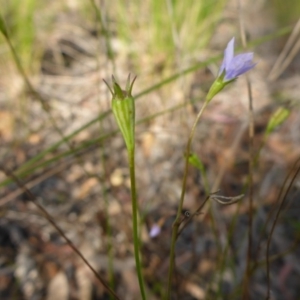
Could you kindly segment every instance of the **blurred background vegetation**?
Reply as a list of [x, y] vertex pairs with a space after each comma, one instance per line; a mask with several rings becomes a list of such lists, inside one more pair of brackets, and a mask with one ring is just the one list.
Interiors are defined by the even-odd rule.
[[[253, 72], [253, 90], [258, 103], [257, 120], [257, 146], [266, 143], [274, 161], [265, 156], [257, 168], [257, 197], [265, 205], [275, 204], [285, 175], [299, 153], [298, 109], [299, 57], [297, 50], [284, 70], [274, 79], [268, 80], [269, 73], [300, 16], [300, 0], [241, 1], [242, 13], [236, 1], [216, 0], [147, 0], [143, 1], [97, 0], [40, 1], [34, 0], [0, 0], [0, 109], [1, 169], [10, 168], [26, 183], [65, 230], [105, 275], [106, 279], [118, 293], [123, 293], [136, 300], [135, 280], [131, 284], [126, 277], [135, 276], [131, 266], [132, 245], [128, 196], [129, 191], [124, 148], [110, 114], [110, 96], [101, 79], [109, 80], [113, 73], [124, 84], [129, 73], [138, 75], [136, 86], [137, 112], [139, 123], [137, 130], [137, 171], [139, 180], [144, 249], [147, 284], [153, 299], [162, 299], [166, 269], [164, 265], [168, 256], [168, 238], [181, 184], [183, 151], [188, 130], [206, 92], [217, 74], [224, 47], [233, 35], [237, 37], [237, 44], [241, 50], [239, 23], [243, 21], [251, 52], [255, 50], [258, 66]], [[20, 188], [2, 172], [0, 176], [1, 195], [0, 204], [3, 258], [0, 268], [7, 270], [0, 280], [7, 283], [0, 287], [1, 299], [107, 299], [104, 291], [91, 280], [85, 284], [85, 269], [75, 259], [65, 262], [68, 252], [57, 235], [31, 206]], [[219, 185], [226, 194], [235, 195], [241, 192], [247, 178], [247, 135], [240, 134], [240, 148], [228, 159], [229, 149], [247, 117], [246, 105], [236, 104], [235, 99], [244, 97], [245, 86], [239, 85], [236, 90], [224, 92], [224, 101], [218, 99], [199, 127], [199, 137], [194, 149], [203, 160], [210, 188], [214, 187], [219, 170], [224, 167], [225, 172]], [[186, 273], [191, 280], [178, 288], [179, 299], [240, 299], [238, 264], [235, 260], [242, 260], [238, 251], [223, 261], [217, 240], [230, 240], [220, 229], [220, 238], [211, 230], [213, 222], [204, 219], [188, 230], [184, 241], [179, 244], [179, 254], [190, 252], [210, 263], [193, 268], [185, 265], [178, 272], [183, 283]], [[283, 129], [268, 143], [260, 136], [278, 105], [292, 107], [293, 113]], [[245, 242], [246, 224], [244, 233], [234, 232], [232, 224], [243, 223], [247, 209], [242, 203], [240, 209], [234, 212], [229, 209], [214, 217], [219, 224], [225, 224], [232, 236], [237, 235]], [[194, 210], [205, 191], [200, 188], [201, 176], [194, 170], [187, 195], [187, 210]], [[289, 287], [281, 277], [281, 285], [276, 291], [278, 299], [296, 299], [296, 284]], [[286, 217], [292, 241], [298, 241], [300, 220], [294, 216]], [[152, 241], [147, 234], [154, 223], [166, 230], [161, 241]], [[204, 249], [210, 243], [217, 247], [216, 253], [198, 253], [199, 247]], [[197, 235], [203, 239], [206, 234], [204, 228], [209, 232], [207, 244], [197, 247]], [[62, 282], [65, 295], [57, 295], [57, 282]], [[217, 276], [223, 272], [231, 275], [224, 282]], [[275, 265], [283, 271], [288, 265]], [[32, 278], [28, 275], [33, 269], [36, 275]], [[257, 216], [262, 207], [257, 204]], [[195, 246], [194, 252], [189, 248], [191, 243]], [[271, 169], [272, 163], [279, 169]]]

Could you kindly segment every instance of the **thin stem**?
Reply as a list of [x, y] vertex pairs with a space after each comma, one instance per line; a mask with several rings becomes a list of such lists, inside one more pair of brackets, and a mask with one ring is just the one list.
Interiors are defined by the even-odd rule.
[[280, 198], [283, 193], [285, 185], [285, 183], [287, 183], [288, 179], [292, 174], [294, 171], [296, 165], [296, 171], [292, 177], [291, 181], [287, 184], [287, 189], [286, 190], [281, 201], [280, 205], [278, 209], [268, 237], [267, 243], [266, 254], [266, 263], [267, 283], [267, 293], [266, 300], [270, 299], [270, 292], [271, 288], [270, 279], [270, 256], [269, 258], [270, 247], [272, 236], [274, 232], [276, 224], [279, 218], [279, 216], [287, 200], [287, 196], [294, 182], [300, 171], [300, 166], [298, 166], [300, 159], [300, 158], [298, 158], [292, 169], [286, 178], [286, 180], [281, 190], [278, 198]]
[[128, 154], [130, 174], [131, 187], [132, 209], [132, 223], [133, 229], [134, 249], [134, 253], [135, 259], [138, 278], [141, 295], [143, 300], [145, 300], [146, 296], [144, 287], [144, 283], [142, 273], [142, 267], [141, 265], [139, 252], [140, 250], [140, 245], [138, 229], [138, 212], [137, 195], [136, 191], [135, 170], [135, 150], [133, 147], [132, 149], [128, 149]]
[[[253, 224], [253, 210], [254, 212], [253, 204], [254, 188], [254, 184], [253, 180], [255, 160], [254, 145], [254, 135], [255, 137], [254, 128], [254, 119], [253, 100], [251, 84], [247, 75], [246, 78], [248, 96], [249, 126], [249, 131], [248, 129], [249, 137], [249, 163], [248, 161], [249, 174], [248, 178], [249, 180], [248, 184], [249, 188], [249, 210], [248, 214], [249, 218], [248, 225], [248, 239], [247, 260], [242, 292], [243, 296], [243, 299], [247, 300], [250, 299], [250, 294], [249, 287], [251, 276], [252, 250], [253, 238], [252, 234]], [[247, 45], [243, 14], [243, 10], [241, 0], [237, 0], [239, 14], [239, 18], [240, 32], [242, 40], [243, 48], [246, 49]]]
[[114, 71], [115, 69], [115, 62], [114, 53], [112, 49], [110, 34], [110, 33], [107, 27], [108, 27], [105, 21], [106, 21], [104, 17], [102, 12], [106, 9], [104, 3], [98, 5], [101, 5], [101, 11], [95, 0], [91, 0], [91, 4], [96, 14], [97, 22], [99, 22], [101, 30], [100, 34], [101, 34], [104, 36], [106, 45], [106, 54], [109, 59], [111, 61], [113, 68]]
[[186, 148], [185, 159], [185, 163], [184, 174], [183, 178], [181, 195], [179, 204], [175, 221], [173, 222], [172, 229], [172, 233], [170, 253], [169, 270], [168, 276], [167, 299], [170, 299], [171, 293], [172, 279], [174, 271], [175, 263], [175, 246], [178, 234], [179, 227], [181, 223], [181, 214], [183, 206], [186, 187], [187, 177], [189, 165], [189, 158], [191, 146], [195, 131], [197, 125], [205, 109], [209, 102], [210, 101], [206, 100], [202, 107], [197, 116], [190, 132]]
[[[113, 246], [112, 229], [109, 211], [109, 203], [106, 190], [106, 184], [104, 180], [102, 180], [102, 184], [100, 185], [102, 188], [102, 196], [104, 200], [104, 209], [106, 217], [106, 221], [105, 223], [106, 229], [105, 229], [107, 237], [108, 237], [107, 241], [108, 259], [108, 273], [109, 285], [112, 290], [114, 290], [115, 286], [114, 275], [114, 259]], [[100, 150], [101, 160], [104, 172], [107, 177], [105, 165], [104, 148], [102, 143], [100, 147]], [[109, 296], [111, 300], [114, 300], [113, 295], [110, 294]], [[100, 177], [98, 176], [97, 178], [100, 184]], [[101, 122], [100, 125], [100, 129], [103, 129], [101, 125]]]
[[254, 120], [253, 101], [251, 85], [248, 77], [246, 77], [247, 83], [247, 87], [249, 98], [249, 160], [248, 164], [249, 172], [248, 178], [249, 194], [249, 209], [248, 216], [249, 214], [248, 229], [248, 242], [247, 257], [246, 270], [244, 279], [243, 290], [243, 299], [247, 300], [250, 296], [249, 295], [249, 287], [251, 275], [251, 269], [253, 241], [252, 231], [253, 227], [253, 213], [254, 209], [253, 206], [254, 186], [253, 179], [255, 160], [256, 159], [254, 151]]

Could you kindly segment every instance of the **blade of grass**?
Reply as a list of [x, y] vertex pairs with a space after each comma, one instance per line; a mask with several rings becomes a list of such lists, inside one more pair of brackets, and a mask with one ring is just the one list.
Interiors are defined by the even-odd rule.
[[[16, 172], [18, 176], [22, 177], [29, 174], [28, 169], [36, 164], [40, 160], [48, 154], [55, 150], [60, 146], [66, 142], [68, 142], [79, 133], [88, 128], [94, 124], [99, 120], [103, 120], [111, 114], [111, 110], [108, 110], [97, 117], [88, 122], [73, 132], [32, 158], [22, 165]], [[218, 60], [222, 56], [217, 54], [217, 56], [188, 68], [165, 79], [156, 84], [153, 85], [139, 93], [134, 97], [137, 99], [151, 92], [160, 88], [165, 85], [170, 83], [179, 78], [180, 76], [188, 74], [208, 65]], [[105, 135], [100, 138], [85, 142], [80, 145], [73, 150], [70, 150], [56, 156], [56, 157], [49, 160], [41, 164], [40, 167], [63, 157], [70, 155], [74, 152], [79, 151], [96, 143], [117, 133], [119, 131], [113, 131]], [[280, 36], [288, 34], [293, 28], [289, 26], [279, 30], [274, 33], [270, 34], [249, 44], [253, 46], [258, 45], [262, 43]], [[166, 112], [175, 110], [185, 105], [183, 104], [165, 111], [151, 116], [149, 118], [145, 118], [139, 122], [150, 120], [154, 117], [165, 113]], [[0, 30], [4, 36], [6, 33], [6, 28], [2, 23], [4, 22], [0, 13]], [[0, 182], [0, 188], [12, 182], [8, 179]], [[36, 170], [35, 166], [32, 170]]]
[[[33, 172], [37, 170], [47, 166], [53, 162], [66, 157], [74, 154], [86, 149], [86, 151], [90, 151], [94, 150], [94, 148], [98, 143], [102, 143], [105, 140], [112, 137], [120, 131], [116, 129], [105, 134], [97, 138], [86, 141], [75, 147], [71, 150], [67, 150], [59, 154], [58, 154], [51, 158], [38, 164], [31, 164], [26, 166], [24, 169], [23, 166], [14, 172], [21, 178], [25, 178], [24, 177], [29, 175]], [[150, 121], [157, 117], [170, 113], [182, 108], [189, 104], [187, 101], [162, 111], [158, 112], [147, 117], [141, 119], [136, 122], [136, 125], [142, 124], [146, 122]], [[0, 187], [5, 186], [12, 182], [9, 178], [0, 183]], [[194, 99], [189, 102], [194, 103], [200, 99]], [[98, 120], [92, 120], [94, 123]], [[88, 147], [94, 147], [89, 150]], [[63, 143], [62, 141], [59, 142]], [[48, 153], [51, 151], [47, 152]]]
[[[101, 34], [103, 34], [105, 38], [106, 48], [106, 54], [108, 58], [112, 63], [113, 67], [113, 70], [115, 70], [115, 64], [114, 53], [112, 49], [110, 35], [110, 33], [104, 21], [105, 21], [102, 15], [102, 13], [100, 9], [96, 3], [95, 0], [90, 0], [92, 7], [95, 12], [97, 20], [97, 22], [100, 26], [101, 30]], [[101, 6], [102, 10], [104, 8], [103, 5]]]

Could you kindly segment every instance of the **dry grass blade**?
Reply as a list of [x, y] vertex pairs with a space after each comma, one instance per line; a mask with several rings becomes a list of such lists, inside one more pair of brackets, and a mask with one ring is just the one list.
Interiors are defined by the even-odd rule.
[[[266, 254], [266, 261], [267, 283], [267, 293], [266, 300], [270, 299], [270, 259], [269, 254], [271, 241], [273, 233], [275, 229], [276, 224], [279, 218], [280, 213], [282, 210], [286, 201], [288, 193], [293, 185], [294, 182], [300, 171], [300, 166], [299, 164], [300, 160], [300, 156], [296, 161], [291, 170], [289, 174], [288, 174], [278, 197], [280, 199], [283, 193], [284, 193], [283, 197], [277, 212], [273, 223], [271, 229], [267, 243]], [[292, 179], [288, 184], [288, 180], [292, 175]], [[284, 190], [287, 183], [287, 188], [285, 192], [285, 194]], [[292, 173], [295, 172], [294, 174]]]
[[[242, 199], [245, 195], [243, 194], [240, 195], [231, 197], [228, 197], [220, 195], [212, 195], [211, 198], [219, 203], [223, 205], [230, 205], [236, 203]], [[219, 199], [223, 199], [224, 200], [221, 200]], [[225, 200], [227, 201], [222, 201]]]
[[288, 66], [299, 51], [300, 49], [300, 17], [294, 28], [286, 44], [270, 72], [268, 78], [271, 81], [275, 81], [282, 73]]
[[[65, 169], [68, 165], [73, 163], [73, 161], [68, 162], [70, 163], [62, 163], [56, 167], [53, 168], [43, 173], [42, 175], [35, 179], [27, 183], [26, 186], [30, 189], [39, 184], [48, 178], [60, 172]], [[21, 187], [19, 187], [19, 188], [2, 198], [0, 200], [0, 207], [6, 204], [17, 197], [23, 193], [24, 193], [24, 189]]]

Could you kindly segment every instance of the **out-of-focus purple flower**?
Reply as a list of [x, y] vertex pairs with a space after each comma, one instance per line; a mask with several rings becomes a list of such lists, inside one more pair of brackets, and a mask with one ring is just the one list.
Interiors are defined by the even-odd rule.
[[226, 82], [236, 79], [239, 76], [243, 74], [253, 68], [255, 65], [252, 60], [253, 60], [253, 54], [252, 52], [240, 54], [234, 56], [234, 44], [235, 40], [233, 37], [230, 42], [228, 44], [224, 52], [224, 58], [219, 72], [219, 76], [222, 76], [223, 72], [225, 72], [225, 76], [223, 81]]
[[156, 237], [160, 234], [161, 230], [161, 227], [159, 225], [155, 224], [153, 224], [149, 233], [149, 236], [152, 238]]

